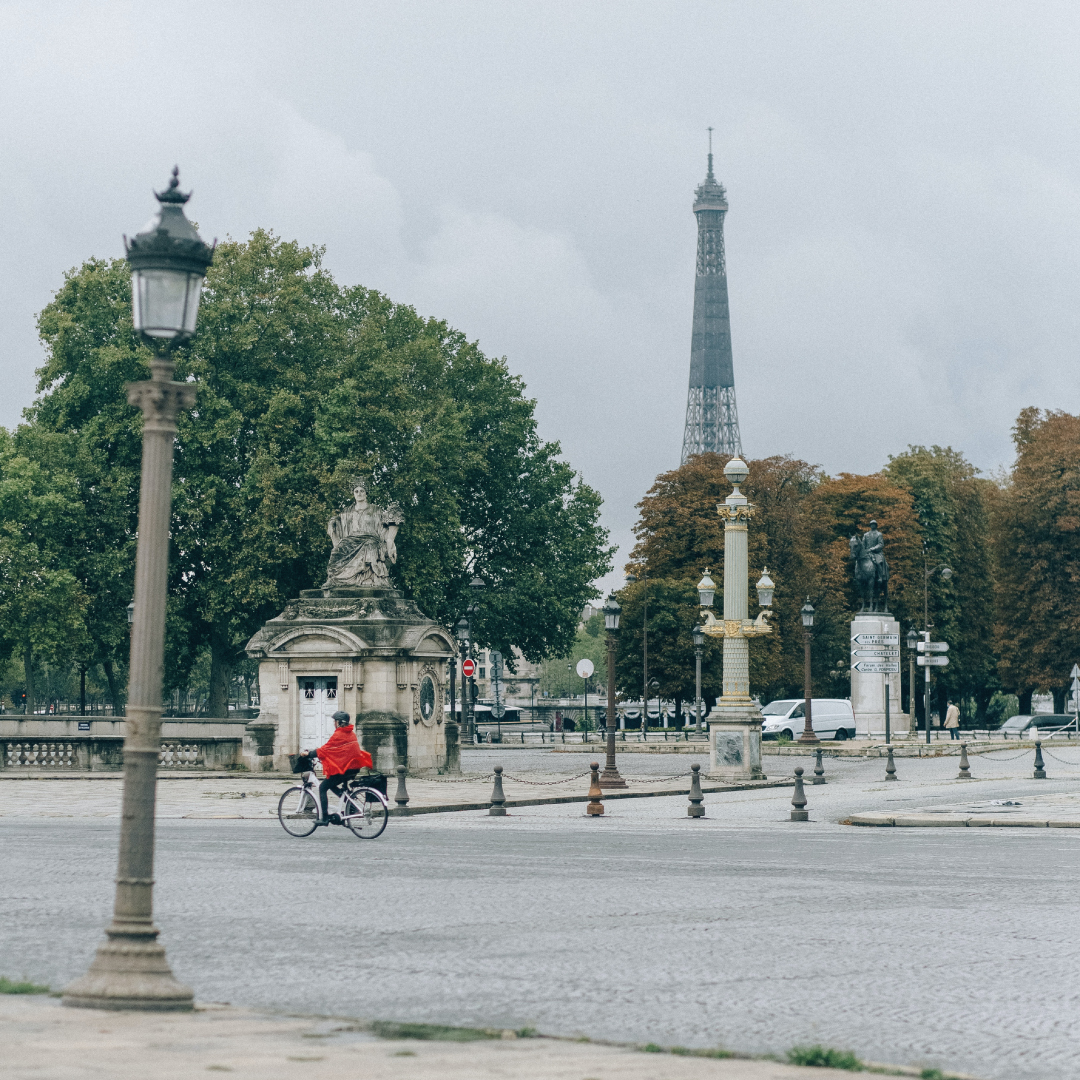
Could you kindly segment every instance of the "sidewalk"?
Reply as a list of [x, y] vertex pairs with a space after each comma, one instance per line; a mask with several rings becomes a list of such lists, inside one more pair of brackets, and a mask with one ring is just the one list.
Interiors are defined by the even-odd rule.
[[[281, 794], [298, 781], [296, 777], [277, 774], [220, 774], [160, 772], [156, 814], [159, 819], [275, 819]], [[0, 817], [56, 818], [89, 817], [116, 818], [120, 817], [122, 775], [64, 773], [23, 775], [0, 774]], [[407, 778], [409, 803], [405, 808], [395, 806], [396, 778], [388, 778], [388, 792], [392, 816], [483, 810], [490, 806], [494, 774], [476, 774], [459, 778]], [[542, 772], [528, 772], [528, 780], [503, 776], [507, 808], [588, 801], [589, 769], [571, 776]], [[689, 768], [667, 778], [628, 776], [629, 789], [604, 792], [603, 801], [681, 795], [689, 793]], [[790, 778], [738, 784], [702, 782], [703, 794], [792, 785]]]
[[[298, 1076], [358, 1075], [368, 1080], [658, 1080], [841, 1080], [854, 1074], [830, 1068], [805, 1068], [763, 1060], [703, 1058], [571, 1040], [516, 1036], [513, 1031], [485, 1033], [469, 1029], [428, 1029], [411, 1026], [422, 1038], [381, 1038], [371, 1032], [374, 1025], [347, 1021], [267, 1015], [225, 1006], [201, 1006], [191, 1014], [110, 1012], [62, 1007], [57, 999], [0, 996], [0, 1027], [4, 1032], [4, 1075], [11, 1080], [77, 1080], [106, 1077], [110, 1080], [188, 1080], [211, 1073], [231, 1073], [239, 1080], [293, 1080]], [[394, 1036], [409, 1027], [387, 1024], [381, 1030]], [[918, 1076], [917, 1070], [897, 1070], [892, 1074]], [[441, 1033], [447, 1041], [431, 1039]]]
[[1042, 796], [1037, 795], [1005, 800], [989, 800], [915, 808], [897, 813], [872, 812], [852, 815], [847, 822], [852, 825], [906, 827], [1007, 827], [1080, 828], [1080, 795], [1053, 794]]

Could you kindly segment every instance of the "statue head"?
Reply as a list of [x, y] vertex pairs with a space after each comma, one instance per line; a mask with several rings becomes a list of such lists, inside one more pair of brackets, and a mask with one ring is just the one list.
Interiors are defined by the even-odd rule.
[[877, 531], [877, 520], [871, 520], [869, 524], [870, 531]]
[[352, 491], [357, 507], [363, 507], [367, 505], [367, 491], [365, 482], [362, 478], [358, 477], [353, 480]]

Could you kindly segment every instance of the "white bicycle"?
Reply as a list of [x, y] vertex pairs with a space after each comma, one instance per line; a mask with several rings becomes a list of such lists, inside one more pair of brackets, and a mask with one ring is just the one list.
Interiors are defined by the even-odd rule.
[[[328, 815], [329, 824], [341, 824], [348, 828], [360, 839], [374, 839], [381, 835], [387, 825], [389, 808], [388, 799], [381, 791], [364, 783], [363, 778], [356, 778], [346, 784], [344, 789], [338, 796], [338, 811]], [[293, 771], [300, 774], [301, 785], [288, 788], [279, 799], [278, 817], [282, 826], [289, 835], [299, 838], [311, 835], [320, 823], [319, 785], [313, 767], [314, 763], [308, 755], [297, 755], [293, 763]]]

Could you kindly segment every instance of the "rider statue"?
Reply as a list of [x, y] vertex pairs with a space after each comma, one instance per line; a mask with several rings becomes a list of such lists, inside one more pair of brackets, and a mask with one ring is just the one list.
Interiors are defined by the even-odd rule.
[[358, 587], [391, 588], [387, 562], [396, 563], [397, 555], [395, 540], [398, 530], [404, 519], [397, 502], [385, 508], [368, 504], [366, 484], [358, 478], [353, 485], [354, 505], [333, 516], [326, 528], [334, 544], [328, 566], [328, 577], [322, 588]]
[[888, 612], [888, 586], [889, 570], [884, 554], [883, 536], [878, 530], [876, 521], [871, 519], [869, 530], [861, 537], [855, 534], [848, 540], [854, 565], [854, 579], [860, 590], [862, 602], [861, 611]]

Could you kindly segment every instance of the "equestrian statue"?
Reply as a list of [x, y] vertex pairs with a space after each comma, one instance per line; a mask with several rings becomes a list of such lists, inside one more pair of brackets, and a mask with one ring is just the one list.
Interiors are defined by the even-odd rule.
[[884, 546], [882, 534], [878, 530], [876, 521], [870, 520], [868, 531], [861, 537], [856, 533], [851, 536], [849, 541], [851, 555], [854, 565], [854, 578], [861, 595], [861, 612], [888, 612], [888, 589], [889, 569], [884, 554]]

